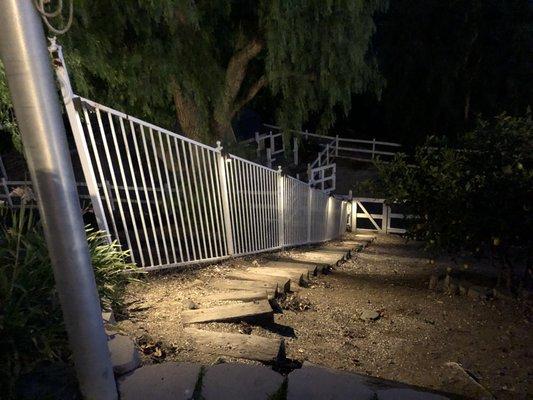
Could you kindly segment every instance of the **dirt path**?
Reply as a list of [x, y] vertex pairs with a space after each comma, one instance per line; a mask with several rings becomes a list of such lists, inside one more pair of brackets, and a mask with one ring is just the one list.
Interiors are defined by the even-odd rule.
[[[267, 337], [287, 336], [288, 357], [301, 361], [305, 360], [333, 368], [356, 372], [450, 392], [449, 369], [444, 363], [451, 361], [458, 362], [476, 374], [481, 384], [501, 399], [527, 399], [533, 395], [531, 382], [533, 350], [532, 344], [530, 305], [517, 301], [474, 301], [462, 296], [452, 296], [428, 290], [427, 283], [432, 272], [447, 265], [431, 266], [415, 242], [407, 244], [397, 236], [380, 236], [373, 244], [329, 275], [313, 281], [312, 286], [299, 292], [299, 304], [308, 309], [301, 311], [286, 310], [275, 317], [276, 326], [268, 328], [238, 324], [210, 323], [198, 327], [219, 331], [244, 332]], [[160, 342], [164, 355], [159, 357], [160, 349], [145, 358], [145, 362], [156, 362], [161, 359], [210, 363], [218, 357], [199, 352], [183, 332], [180, 313], [191, 306], [190, 302], [201, 303], [202, 297], [212, 291], [207, 285], [210, 280], [221, 277], [229, 271], [264, 262], [260, 257], [232, 261], [223, 265], [192, 269], [151, 276], [144, 285], [134, 285], [129, 288], [129, 313], [119, 326], [139, 340], [140, 344]], [[365, 311], [376, 312], [380, 315], [376, 321], [362, 321], [360, 315]], [[155, 348], [149, 346], [147, 354]]]

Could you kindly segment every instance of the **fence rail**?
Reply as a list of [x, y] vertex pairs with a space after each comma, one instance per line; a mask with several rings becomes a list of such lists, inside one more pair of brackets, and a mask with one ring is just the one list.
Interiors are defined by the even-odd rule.
[[[341, 235], [346, 229], [348, 202], [330, 197], [327, 193], [313, 188], [308, 184], [282, 174], [281, 169], [275, 170], [224, 152], [222, 146], [211, 147], [77, 95], [72, 90], [60, 48], [56, 70], [90, 198], [100, 228], [108, 232], [122, 247], [131, 250], [131, 260], [148, 270], [221, 260], [229, 257], [269, 251], [291, 246], [325, 241]], [[274, 137], [270, 137], [269, 148], [272, 154], [279, 154]]]

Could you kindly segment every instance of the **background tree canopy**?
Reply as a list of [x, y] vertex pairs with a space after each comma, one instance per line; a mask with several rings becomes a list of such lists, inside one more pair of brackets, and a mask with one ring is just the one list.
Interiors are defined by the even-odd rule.
[[[409, 144], [420, 144], [431, 134], [445, 135], [453, 140], [472, 129], [479, 113], [487, 118], [506, 112], [511, 115], [523, 115], [532, 102], [533, 2], [526, 0], [478, 0], [428, 1], [396, 0], [386, 9], [386, 1], [349, 0], [221, 1], [162, 0], [158, 1], [75, 0], [75, 21], [72, 28], [61, 40], [77, 93], [173, 129], [177, 121], [184, 134], [213, 143], [216, 137], [232, 138], [231, 122], [247, 104], [257, 110], [264, 120], [274, 120], [289, 128], [303, 124], [311, 130], [331, 128], [344, 136], [382, 138]], [[0, 68], [0, 131], [14, 132], [14, 126], [7, 93]]]
[[350, 117], [337, 124], [338, 131], [344, 134], [351, 130], [353, 136], [364, 136], [388, 139], [406, 144], [421, 144], [429, 134], [444, 135], [454, 140], [474, 127], [479, 114], [487, 118], [506, 112], [512, 115], [524, 115], [533, 98], [533, 57], [533, 2], [526, 0], [428, 0], [424, 1], [396, 0], [390, 2], [390, 8], [376, 19], [377, 31], [373, 43], [380, 70], [387, 82], [380, 101], [365, 95], [355, 95]]
[[231, 121], [246, 104], [267, 88], [275, 100], [277, 121], [286, 127], [298, 127], [312, 115], [318, 115], [321, 126], [326, 128], [332, 125], [339, 110], [347, 114], [350, 109], [352, 94], [367, 91], [379, 94], [384, 82], [377, 69], [377, 63], [369, 54], [369, 45], [375, 29], [373, 14], [385, 10], [386, 0], [352, 0], [230, 1], [220, 0], [200, 1], [178, 0], [146, 1], [97, 1], [77, 0], [75, 4], [75, 23], [62, 40], [66, 48], [65, 52], [77, 92], [106, 104], [123, 109], [162, 124], [171, 125], [177, 119], [182, 131], [188, 136], [211, 142], [218, 138], [234, 141]]

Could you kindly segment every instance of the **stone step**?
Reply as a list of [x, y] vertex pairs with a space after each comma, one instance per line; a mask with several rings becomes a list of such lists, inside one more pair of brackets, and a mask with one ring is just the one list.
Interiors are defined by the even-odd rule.
[[266, 363], [282, 363], [285, 359], [285, 344], [282, 338], [275, 339], [262, 337], [255, 335], [251, 335], [209, 331], [192, 328], [185, 328], [185, 333], [189, 335], [196, 345], [198, 350], [202, 352], [217, 355], [222, 355], [239, 358], [258, 361]]
[[269, 296], [277, 297], [279, 294], [278, 285], [274, 283], [255, 281], [235, 280], [227, 279], [219, 280], [211, 283], [211, 287], [212, 286], [219, 289], [230, 290], [236, 290], [257, 291], [262, 290], [266, 291]]
[[274, 297], [273, 295], [269, 295], [266, 290], [255, 291], [243, 290], [236, 290], [234, 291], [217, 293], [201, 297], [201, 301], [241, 301], [245, 302], [257, 300], [269, 299]]
[[120, 375], [127, 373], [137, 368], [140, 364], [140, 358], [133, 341], [129, 337], [119, 334], [114, 334], [109, 337], [108, 344], [111, 360], [115, 374]]
[[289, 270], [302, 270], [302, 274], [304, 270], [308, 270], [308, 276], [316, 276], [319, 271], [317, 265], [312, 263], [294, 260], [294, 259], [283, 257], [277, 257], [261, 265], [260, 268], [264, 267], [273, 268], [281, 268]]
[[316, 264], [318, 266], [326, 267], [328, 268], [336, 265], [338, 261], [342, 260], [345, 256], [347, 252], [342, 252], [323, 250], [314, 250], [292, 255], [291, 258], [302, 261]]
[[234, 271], [227, 274], [226, 277], [237, 280], [252, 281], [264, 282], [278, 285], [278, 290], [281, 292], [286, 293], [290, 291], [290, 279], [286, 277], [282, 276], [278, 276], [252, 272], [246, 271]]
[[276, 395], [280, 390], [283, 383], [283, 376], [269, 368], [258, 365], [249, 365], [233, 363], [229, 364], [219, 364], [208, 369], [203, 379], [202, 397], [206, 400], [256, 400], [279, 399], [285, 398]]
[[287, 400], [298, 400], [302, 399], [311, 400], [333, 399], [337, 400], [346, 399], [371, 400], [375, 399], [386, 400], [446, 400], [451, 398], [446, 396], [410, 386], [367, 376], [329, 369], [304, 362], [303, 367], [290, 373], [288, 379]]
[[188, 324], [206, 322], [245, 320], [273, 320], [273, 310], [267, 299], [254, 302], [240, 303], [218, 306], [209, 308], [183, 311], [182, 318], [184, 324]]
[[309, 280], [309, 273], [307, 269], [299, 269], [301, 270], [294, 269], [290, 270], [290, 269], [271, 267], [264, 266], [262, 267], [257, 267], [247, 268], [249, 272], [267, 275], [278, 276], [289, 278], [291, 281], [291, 289], [293, 284], [296, 284], [302, 287], [308, 286]]

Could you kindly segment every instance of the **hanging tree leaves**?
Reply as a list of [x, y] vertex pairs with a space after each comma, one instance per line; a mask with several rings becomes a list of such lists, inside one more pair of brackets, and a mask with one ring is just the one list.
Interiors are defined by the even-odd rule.
[[369, 53], [370, 40], [375, 30], [373, 15], [386, 7], [386, 0], [301, 0], [225, 1], [221, 0], [199, 1], [185, 0], [129, 1], [77, 0], [75, 4], [75, 22], [63, 40], [73, 82], [78, 93], [168, 126], [177, 120], [182, 131], [188, 136], [211, 142], [220, 137], [230, 142], [236, 140], [230, 123], [245, 106], [259, 94], [269, 89], [278, 104], [277, 119], [285, 127], [298, 127], [311, 116], [319, 116], [322, 128], [332, 126], [336, 111], [348, 112], [351, 106], [351, 94], [369, 91], [378, 94], [383, 85], [374, 60]]

